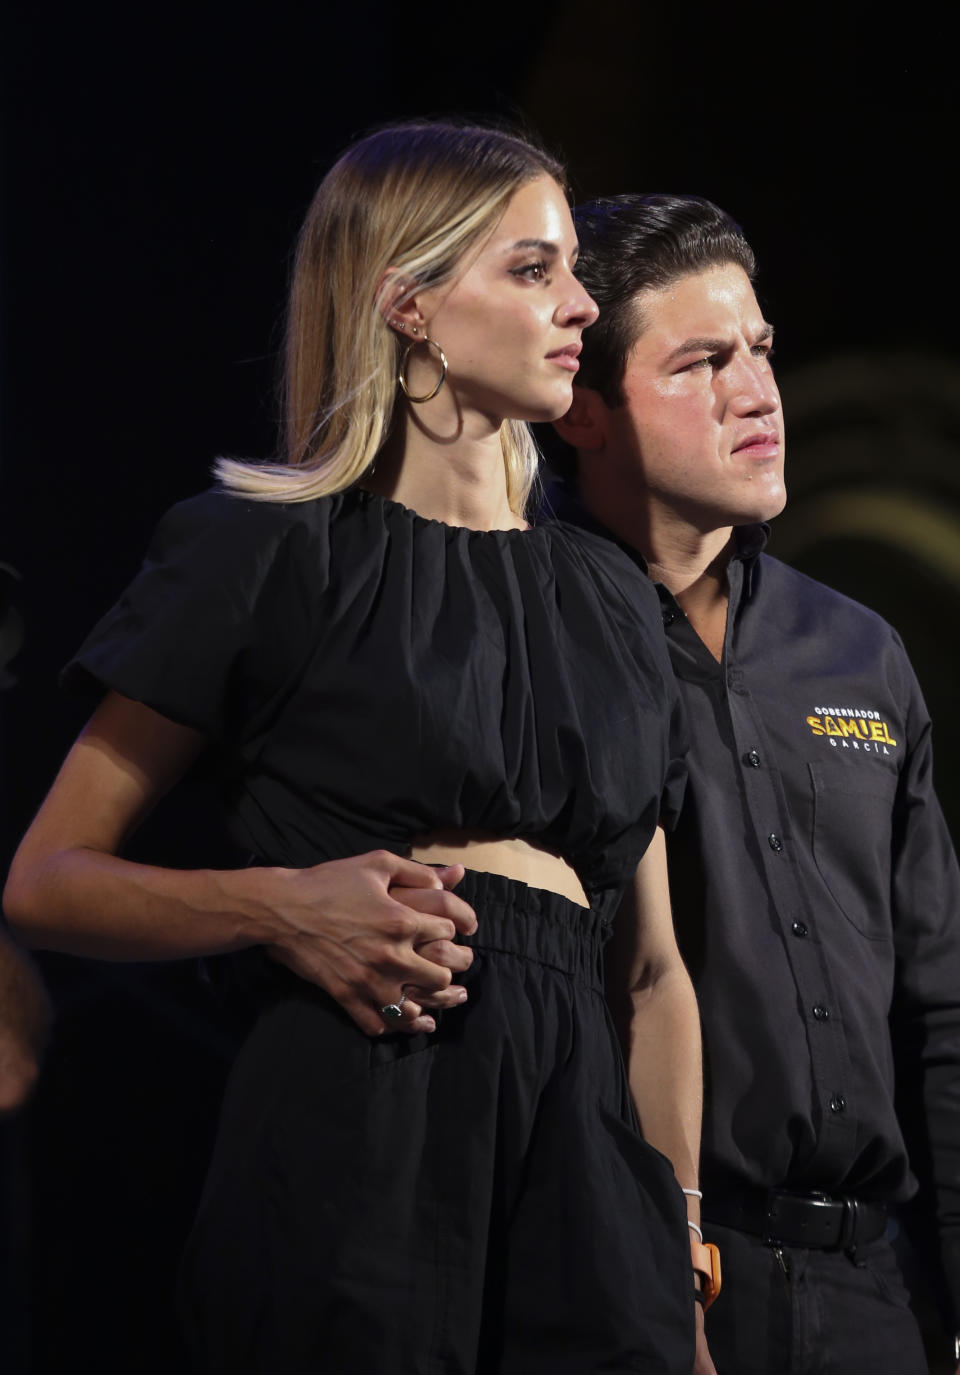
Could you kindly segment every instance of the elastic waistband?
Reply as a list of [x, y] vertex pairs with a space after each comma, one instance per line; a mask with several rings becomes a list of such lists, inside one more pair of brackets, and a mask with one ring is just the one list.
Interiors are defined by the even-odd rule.
[[455, 891], [476, 910], [478, 929], [474, 936], [457, 939], [477, 949], [511, 954], [555, 968], [601, 987], [600, 953], [609, 925], [611, 903], [604, 894], [591, 908], [585, 908], [560, 895], [499, 875], [468, 870]]
[[832, 1196], [814, 1191], [803, 1193], [747, 1186], [740, 1186], [718, 1191], [705, 1191], [702, 1209], [703, 1220], [761, 1237], [765, 1243], [829, 1250], [853, 1250], [858, 1244], [865, 1245], [883, 1235], [886, 1225], [886, 1207], [883, 1203], [862, 1201], [853, 1196]]

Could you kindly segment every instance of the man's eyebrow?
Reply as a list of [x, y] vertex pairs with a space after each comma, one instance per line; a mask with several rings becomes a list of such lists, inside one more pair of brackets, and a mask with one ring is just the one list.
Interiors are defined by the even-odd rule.
[[[670, 353], [666, 361], [671, 362], [690, 353], [702, 352], [709, 353], [719, 353], [730, 350], [733, 346], [732, 339], [702, 336], [688, 338]], [[773, 325], [765, 324], [752, 342], [752, 347], [772, 339], [774, 332]]]
[[725, 339], [704, 336], [688, 338], [670, 352], [666, 361], [669, 363], [687, 354], [697, 352], [716, 353], [728, 350], [732, 347], [730, 339]]

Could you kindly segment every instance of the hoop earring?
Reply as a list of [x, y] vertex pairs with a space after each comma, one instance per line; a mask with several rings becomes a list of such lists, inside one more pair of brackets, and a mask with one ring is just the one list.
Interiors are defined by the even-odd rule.
[[[424, 334], [422, 340], [413, 341], [405, 348], [401, 361], [398, 376], [398, 381], [405, 396], [411, 403], [418, 404], [431, 400], [438, 394], [446, 378], [448, 366], [447, 360], [443, 350], [437, 342]], [[431, 391], [423, 395], [418, 396], [412, 395], [408, 388], [405, 373], [410, 354], [420, 342], [437, 350], [441, 366], [441, 371], [439, 379]]]

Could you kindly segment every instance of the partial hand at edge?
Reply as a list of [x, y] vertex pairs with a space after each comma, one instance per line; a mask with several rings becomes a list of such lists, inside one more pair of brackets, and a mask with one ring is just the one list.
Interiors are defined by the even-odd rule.
[[[262, 881], [272, 886], [267, 897], [280, 930], [266, 948], [271, 955], [299, 976], [327, 990], [367, 1035], [379, 1036], [389, 1029], [416, 1032], [436, 1029], [434, 1021], [411, 1000], [405, 1006], [403, 1020], [387, 1028], [378, 1010], [415, 988], [425, 1001], [450, 989], [452, 968], [463, 958], [451, 954], [454, 935], [475, 932], [477, 923], [471, 908], [448, 890], [463, 876], [459, 865], [440, 871], [382, 850], [342, 860], [331, 861], [303, 870], [262, 870]], [[421, 950], [435, 942], [440, 961], [424, 957]]]
[[718, 1375], [708, 1349], [705, 1329], [703, 1309], [698, 1302], [696, 1306], [696, 1351], [692, 1375]]

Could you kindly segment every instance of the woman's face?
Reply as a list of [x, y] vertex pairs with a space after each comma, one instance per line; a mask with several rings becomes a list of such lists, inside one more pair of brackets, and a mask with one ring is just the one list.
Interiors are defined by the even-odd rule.
[[[501, 219], [479, 250], [473, 250], [453, 283], [415, 293], [429, 336], [441, 345], [449, 363], [448, 382], [462, 410], [474, 409], [498, 424], [503, 419], [551, 420], [560, 417], [570, 406], [582, 330], [596, 321], [597, 306], [572, 273], [578, 252], [575, 231], [564, 195], [554, 180], [545, 175], [517, 190]], [[410, 362], [418, 361], [427, 391], [436, 377], [436, 360], [432, 350], [416, 349]]]

